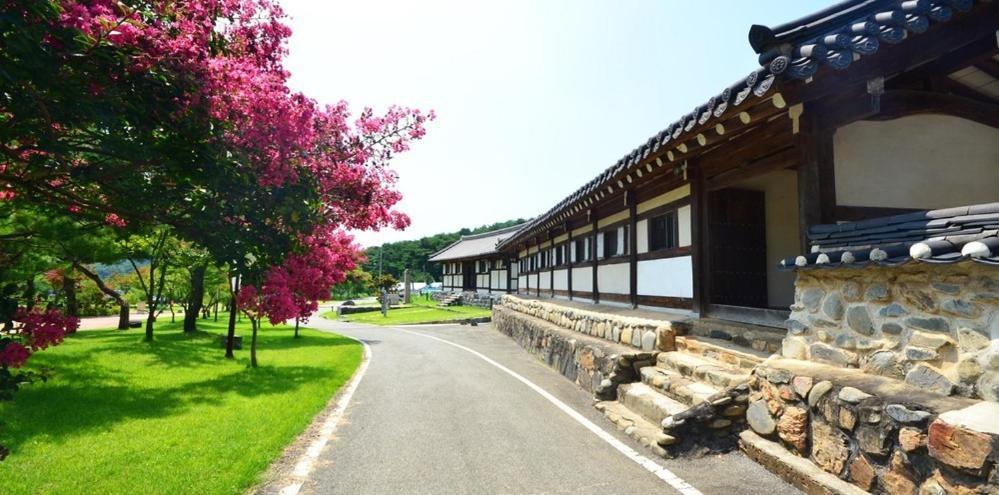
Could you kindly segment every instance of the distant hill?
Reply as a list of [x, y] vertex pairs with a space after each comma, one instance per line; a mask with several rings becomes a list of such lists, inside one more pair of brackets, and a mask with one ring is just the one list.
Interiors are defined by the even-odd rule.
[[526, 222], [526, 219], [516, 219], [473, 228], [464, 228], [456, 232], [438, 234], [414, 240], [387, 243], [380, 247], [372, 247], [365, 250], [367, 261], [363, 266], [364, 270], [374, 275], [378, 274], [379, 260], [379, 250], [384, 248], [382, 262], [382, 272], [391, 274], [400, 281], [406, 268], [410, 269], [414, 282], [425, 282], [429, 277], [436, 281], [441, 281], [441, 268], [438, 264], [433, 266], [427, 261], [429, 256], [459, 239], [463, 235], [468, 235], [491, 231], [515, 225]]

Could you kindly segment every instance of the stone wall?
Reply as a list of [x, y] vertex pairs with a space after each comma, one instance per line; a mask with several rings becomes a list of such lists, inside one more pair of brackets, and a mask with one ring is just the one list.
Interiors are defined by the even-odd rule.
[[999, 494], [999, 404], [956, 397], [946, 397], [903, 384], [895, 380], [831, 366], [786, 359], [773, 359], [755, 369], [750, 382], [749, 406], [746, 413], [747, 422], [755, 432], [781, 444], [790, 451], [809, 459], [821, 469], [872, 493], [901, 494]]
[[800, 271], [797, 278], [795, 300], [782, 348], [783, 357], [826, 363], [841, 367], [858, 368], [868, 373], [899, 379], [924, 389], [947, 395], [957, 395], [999, 401], [999, 269], [977, 263], [963, 262], [949, 265], [910, 263], [895, 267], [834, 268]]
[[675, 349], [675, 332], [670, 321], [629, 317], [579, 309], [536, 300], [529, 300], [506, 294], [501, 299], [502, 306], [516, 312], [544, 320], [564, 329], [613, 342], [638, 348], [648, 351], [671, 351]]
[[530, 353], [538, 357], [548, 365], [582, 388], [603, 399], [610, 399], [616, 396], [617, 385], [638, 380], [640, 367], [654, 365], [657, 352], [647, 352], [572, 332], [540, 319], [517, 312], [505, 306], [496, 305], [493, 309], [492, 323], [495, 329], [511, 338]]

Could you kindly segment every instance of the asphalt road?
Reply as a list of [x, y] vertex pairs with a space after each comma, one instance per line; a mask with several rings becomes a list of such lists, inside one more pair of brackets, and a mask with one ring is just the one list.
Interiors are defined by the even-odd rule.
[[[456, 325], [391, 328], [359, 326], [316, 318], [308, 326], [354, 336], [371, 347], [372, 360], [333, 438], [322, 453], [300, 493], [337, 494], [499, 493], [508, 494], [537, 493], [680, 493], [608, 443], [528, 385], [471, 352], [425, 336], [437, 337], [472, 349], [519, 374], [641, 454], [652, 458], [652, 454], [619, 432], [593, 408], [591, 396], [526, 353], [511, 340], [486, 325], [474, 327]], [[696, 459], [659, 460], [655, 461], [704, 494], [776, 494], [797, 493], [795, 489], [739, 453]]]

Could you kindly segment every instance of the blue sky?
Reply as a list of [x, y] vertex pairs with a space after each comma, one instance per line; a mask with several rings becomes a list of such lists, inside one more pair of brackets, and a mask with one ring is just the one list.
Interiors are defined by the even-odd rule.
[[407, 231], [357, 232], [358, 241], [367, 246], [540, 214], [661, 129], [758, 66], [746, 37], [751, 24], [775, 25], [815, 11], [833, 1], [748, 1], [682, 2], [678, 1], [514, 0], [484, 2], [449, 0], [376, 0], [352, 1], [283, 0], [293, 32], [288, 63], [294, 88], [322, 102], [348, 101], [355, 107], [383, 108], [393, 103], [436, 111], [438, 119], [430, 125], [426, 138], [394, 162], [404, 200], [399, 207], [413, 218]]

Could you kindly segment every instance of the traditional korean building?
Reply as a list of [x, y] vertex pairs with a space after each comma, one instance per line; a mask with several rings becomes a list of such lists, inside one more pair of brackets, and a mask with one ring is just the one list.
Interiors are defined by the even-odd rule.
[[516, 260], [515, 291], [493, 310], [493, 325], [601, 400], [597, 406], [622, 429], [660, 455], [738, 447], [810, 493], [992, 493], [999, 482], [999, 146], [999, 2], [969, 0], [849, 0], [777, 27], [751, 26], [748, 41], [758, 55], [759, 67], [683, 115], [548, 210], [497, 243], [496, 250]]
[[760, 67], [670, 124], [500, 244], [499, 249], [519, 259], [518, 291], [523, 294], [675, 311], [763, 325], [782, 326], [794, 301], [794, 275], [779, 269], [779, 260], [808, 250], [808, 226], [861, 220], [915, 211], [994, 201], [999, 180], [999, 62], [996, 57], [996, 4], [969, 0], [907, 1], [844, 1], [813, 15], [776, 27], [752, 26], [749, 42], [759, 56]]
[[510, 257], [497, 250], [497, 244], [515, 233], [523, 225], [517, 225], [475, 235], [463, 236], [457, 241], [432, 255], [428, 261], [441, 264], [443, 273], [442, 277], [443, 291], [449, 292], [503, 293], [516, 291], [518, 282], [518, 270]]

